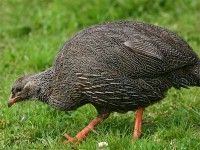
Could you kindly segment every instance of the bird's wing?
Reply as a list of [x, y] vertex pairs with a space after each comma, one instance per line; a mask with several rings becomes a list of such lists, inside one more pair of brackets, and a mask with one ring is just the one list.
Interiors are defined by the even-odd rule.
[[190, 47], [185, 47], [178, 45], [173, 45], [167, 42], [157, 38], [153, 39], [147, 38], [134, 38], [134, 40], [125, 41], [124, 43], [125, 49], [129, 50], [131, 52], [128, 54], [132, 55], [132, 59], [129, 59], [129, 63], [132, 62], [131, 66], [135, 66], [136, 67], [132, 67], [132, 71], [131, 76], [146, 77], [152, 76], [156, 76], [162, 74], [181, 68], [185, 66], [191, 65], [197, 62], [198, 58], [194, 52], [192, 51]]
[[124, 45], [128, 47], [128, 49], [129, 47], [131, 51], [139, 53], [143, 55], [145, 55], [149, 57], [161, 60], [163, 60], [163, 55], [161, 51], [157, 48], [155, 44], [154, 44], [150, 41], [143, 41], [139, 40], [136, 40], [132, 41], [128, 41], [124, 42]]

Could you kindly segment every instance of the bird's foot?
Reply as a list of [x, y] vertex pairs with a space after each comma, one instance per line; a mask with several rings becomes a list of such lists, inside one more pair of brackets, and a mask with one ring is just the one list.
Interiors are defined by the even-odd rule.
[[94, 119], [83, 129], [74, 137], [69, 136], [68, 134], [64, 134], [64, 136], [69, 140], [64, 141], [66, 144], [73, 143], [76, 148], [76, 146], [77, 144], [85, 138], [86, 138], [86, 136], [90, 131], [94, 131], [95, 133], [94, 128], [96, 126], [104, 120], [109, 116], [109, 113], [105, 113], [107, 114], [101, 114], [99, 115]]
[[69, 140], [65, 140], [64, 143], [69, 144], [70, 143], [74, 144], [74, 147], [76, 147], [79, 141], [76, 137], [73, 137], [65, 133], [64, 136]]

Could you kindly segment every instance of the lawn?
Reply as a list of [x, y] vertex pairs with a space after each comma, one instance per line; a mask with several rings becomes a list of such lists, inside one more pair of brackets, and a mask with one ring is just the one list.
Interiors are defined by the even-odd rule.
[[[25, 74], [39, 72], [44, 70], [51, 66], [55, 56], [65, 41], [78, 31], [84, 28], [94, 24], [111, 20], [135, 20], [149, 23], [161, 26], [169, 29], [177, 33], [187, 41], [194, 50], [200, 56], [200, 0], [179, 0], [175, 1], [171, 0], [160, 0], [156, 1], [142, 0], [74, 0], [73, 1], [67, 0], [36, 0], [32, 1], [26, 0], [0, 0], [0, 109], [0, 149], [71, 149], [73, 145], [66, 145], [62, 143], [64, 139], [63, 134], [66, 133], [73, 136], [92, 120], [97, 114], [93, 106], [86, 105], [74, 111], [68, 112], [61, 112], [39, 102], [30, 102], [19, 103], [8, 109], [7, 104], [9, 98], [11, 86], [17, 77]], [[139, 140], [135, 141], [131, 141], [133, 129], [135, 112], [129, 112], [125, 114], [114, 113], [104, 122], [95, 129], [98, 135], [93, 132], [89, 134], [87, 139], [78, 145], [77, 149], [98, 149], [98, 142], [104, 141], [108, 143], [106, 150], [125, 149], [153, 149], [171, 149], [194, 150], [200, 148], [200, 88], [196, 87], [178, 90], [172, 89], [168, 91], [166, 98], [162, 101], [154, 105], [147, 108], [144, 114], [143, 137]]]

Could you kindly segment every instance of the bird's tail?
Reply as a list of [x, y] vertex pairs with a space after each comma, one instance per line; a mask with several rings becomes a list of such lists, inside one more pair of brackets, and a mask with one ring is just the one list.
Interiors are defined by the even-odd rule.
[[200, 60], [199, 58], [198, 64], [197, 64], [192, 68], [191, 73], [192, 77], [191, 75], [191, 79], [194, 83], [194, 86], [200, 86]]

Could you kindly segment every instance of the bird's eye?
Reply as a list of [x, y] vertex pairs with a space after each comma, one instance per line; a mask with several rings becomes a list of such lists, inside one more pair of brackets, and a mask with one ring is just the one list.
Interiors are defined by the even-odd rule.
[[16, 92], [21, 92], [22, 90], [22, 88], [21, 87], [17, 87], [16, 90]]

